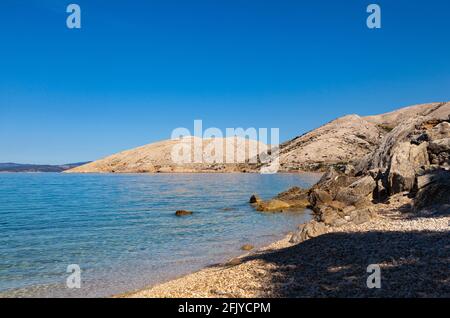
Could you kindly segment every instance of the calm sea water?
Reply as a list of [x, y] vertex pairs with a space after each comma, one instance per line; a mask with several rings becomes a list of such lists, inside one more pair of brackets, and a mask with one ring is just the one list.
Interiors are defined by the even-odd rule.
[[[250, 195], [255, 192], [267, 199], [291, 186], [309, 187], [319, 176], [311, 174], [278, 174], [274, 175], [240, 174], [76, 175], [46, 173], [42, 174], [0, 174], [0, 297], [16, 296], [33, 297], [89, 297], [108, 296], [144, 287], [188, 273], [214, 263], [225, 261], [231, 257], [242, 254], [239, 247], [246, 243], [261, 246], [281, 237], [311, 217], [308, 211], [271, 214], [257, 212], [247, 203]], [[78, 264], [81, 269], [81, 289], [68, 289], [66, 285], [68, 264]], [[175, 217], [174, 212], [178, 209], [194, 210], [194, 214], [186, 217]]]

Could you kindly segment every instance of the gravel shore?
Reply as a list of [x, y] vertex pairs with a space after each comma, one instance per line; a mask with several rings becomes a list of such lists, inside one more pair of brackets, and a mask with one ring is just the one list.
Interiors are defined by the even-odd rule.
[[[366, 223], [358, 225], [348, 225], [333, 229], [331, 232], [295, 245], [289, 243], [289, 237], [224, 264], [212, 266], [175, 280], [118, 297], [357, 297], [450, 297], [450, 216], [419, 217], [402, 213], [398, 209], [386, 208], [379, 208], [378, 217]], [[381, 288], [368, 289], [366, 282], [369, 275], [366, 268], [371, 264], [378, 264], [381, 270]]]

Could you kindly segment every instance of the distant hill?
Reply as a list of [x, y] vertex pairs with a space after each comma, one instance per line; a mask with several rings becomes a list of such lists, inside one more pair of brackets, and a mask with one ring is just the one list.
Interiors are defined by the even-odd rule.
[[74, 163], [59, 165], [43, 165], [29, 164], [7, 163], [0, 163], [0, 172], [60, 172], [80, 166], [90, 162], [81, 162], [79, 163]]
[[[219, 163], [179, 163], [173, 162], [171, 154], [174, 146], [185, 145], [191, 151], [192, 159], [194, 156], [194, 150], [193, 145], [196, 140], [202, 144], [204, 149], [213, 146], [212, 139], [198, 139], [197, 137], [187, 136], [180, 140], [165, 140], [118, 153], [76, 168], [65, 171], [65, 173], [150, 173], [165, 172], [169, 173], [210, 172], [242, 172], [243, 169], [240, 164], [232, 163], [222, 163], [226, 162], [225, 151], [223, 154], [223, 160]], [[244, 139], [239, 137], [231, 144], [234, 148], [233, 152], [236, 158], [244, 158], [241, 163], [246, 163], [244, 160], [255, 156], [250, 153], [250, 148], [256, 150], [256, 154], [260, 153], [266, 148], [265, 144], [254, 140]], [[234, 139], [221, 138], [217, 138], [218, 145], [225, 146], [227, 141], [231, 141]]]

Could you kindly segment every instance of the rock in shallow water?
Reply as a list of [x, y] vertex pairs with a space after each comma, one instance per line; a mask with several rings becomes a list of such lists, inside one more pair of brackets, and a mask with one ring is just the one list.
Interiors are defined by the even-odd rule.
[[246, 244], [242, 246], [241, 249], [241, 250], [248, 251], [252, 250], [254, 247], [254, 246], [250, 244]]
[[309, 191], [298, 187], [293, 187], [288, 190], [277, 195], [275, 198], [276, 199], [280, 200], [289, 204], [291, 208], [304, 208], [308, 206], [309, 205], [308, 194]]
[[289, 204], [283, 201], [276, 199], [275, 199], [267, 201], [259, 202], [256, 207], [256, 210], [262, 212], [282, 212], [285, 210], [290, 208]]
[[253, 204], [257, 203], [261, 201], [260, 197], [256, 194], [254, 194], [250, 197], [249, 202], [249, 203]]
[[188, 210], [177, 210], [175, 213], [176, 216], [185, 216], [193, 214], [193, 212]]
[[297, 187], [293, 187], [288, 190], [279, 194], [273, 199], [266, 201], [262, 201], [254, 194], [250, 199], [250, 203], [254, 204], [257, 211], [266, 212], [282, 212], [288, 209], [292, 210], [299, 209], [303, 209], [309, 206], [308, 193], [310, 191]]

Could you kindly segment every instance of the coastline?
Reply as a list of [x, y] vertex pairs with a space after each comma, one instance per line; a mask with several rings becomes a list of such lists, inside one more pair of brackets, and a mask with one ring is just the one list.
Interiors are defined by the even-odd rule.
[[[450, 297], [449, 266], [450, 260], [445, 251], [448, 250], [450, 216], [414, 217], [404, 214], [396, 207], [386, 205], [378, 208], [378, 217], [360, 225], [350, 224], [334, 228], [329, 232], [297, 244], [289, 242], [291, 235], [287, 236], [266, 246], [232, 259], [227, 263], [210, 266], [196, 272], [153, 286], [112, 296], [116, 298], [205, 298], [296, 297]], [[371, 262], [379, 264], [383, 277], [383, 289], [370, 289], [366, 287], [367, 267]]]
[[[259, 255], [272, 251], [280, 250], [297, 244], [288, 242], [293, 234], [291, 231], [281, 239], [276, 240], [266, 245], [231, 258], [225, 262], [210, 265], [196, 271], [182, 275], [179, 277], [163, 282], [136, 290], [134, 290], [112, 296], [112, 298], [170, 298], [166, 296], [148, 296], [148, 292], [157, 289], [163, 288], [176, 289], [178, 284], [185, 284], [184, 280], [189, 280], [198, 276], [204, 276], [225, 270], [241, 264], [241, 261], [248, 257]], [[223, 297], [227, 295], [217, 295], [212, 297]], [[205, 297], [203, 296], [196, 296], [195, 295], [186, 297]], [[173, 296], [172, 298], [183, 297], [185, 296]]]

